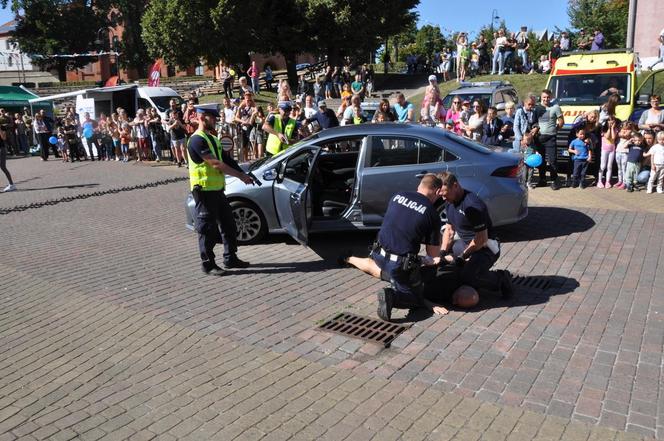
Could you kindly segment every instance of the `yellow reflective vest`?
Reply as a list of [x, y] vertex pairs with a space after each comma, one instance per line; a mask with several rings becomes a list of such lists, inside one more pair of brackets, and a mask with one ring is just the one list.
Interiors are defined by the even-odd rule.
[[[204, 160], [199, 164], [194, 163], [190, 155], [188, 162], [189, 166], [190, 188], [192, 191], [196, 185], [200, 186], [203, 191], [213, 191], [224, 190], [225, 186], [225, 178], [224, 173], [209, 165]], [[219, 140], [215, 137], [207, 134], [201, 130], [197, 130], [189, 140], [189, 144], [194, 136], [200, 136], [206, 141], [210, 150], [215, 158], [220, 161], [223, 161], [221, 153], [222, 149]]]
[[[297, 124], [295, 120], [290, 117], [284, 128], [282, 125], [282, 121], [280, 117], [275, 116], [274, 121], [274, 130], [278, 133], [283, 133], [287, 139], [291, 139], [294, 132]], [[276, 155], [285, 150], [286, 148], [277, 135], [270, 134], [267, 141], [266, 146], [266, 151], [271, 154]]]

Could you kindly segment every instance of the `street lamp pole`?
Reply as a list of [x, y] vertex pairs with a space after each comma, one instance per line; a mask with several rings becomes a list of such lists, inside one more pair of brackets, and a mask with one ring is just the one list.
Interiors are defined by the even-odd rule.
[[490, 29], [493, 34], [494, 31], [494, 22], [500, 19], [497, 9], [493, 9], [492, 12], [491, 18]]

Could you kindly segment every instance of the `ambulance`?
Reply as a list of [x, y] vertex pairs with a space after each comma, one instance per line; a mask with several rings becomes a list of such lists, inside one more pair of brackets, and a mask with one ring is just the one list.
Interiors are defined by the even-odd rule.
[[566, 53], [557, 60], [547, 82], [547, 89], [552, 90], [552, 103], [560, 105], [564, 118], [564, 128], [557, 133], [557, 159], [559, 169], [569, 174], [570, 161], [567, 149], [572, 125], [587, 112], [593, 110], [599, 110], [611, 94], [616, 93], [620, 94], [620, 102], [616, 109], [616, 116], [622, 121], [637, 118], [649, 105], [648, 98], [650, 94], [663, 92], [664, 78], [664, 70], [640, 73], [640, 81], [638, 85], [636, 69], [637, 61], [636, 54], [627, 49], [616, 49], [612, 50], [584, 51]]

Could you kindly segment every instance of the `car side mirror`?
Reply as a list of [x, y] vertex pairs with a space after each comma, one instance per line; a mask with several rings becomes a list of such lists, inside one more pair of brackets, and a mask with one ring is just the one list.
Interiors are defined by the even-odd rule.
[[277, 179], [278, 175], [278, 173], [276, 169], [270, 169], [266, 171], [265, 171], [263, 175], [263, 179], [267, 181], [272, 181]]
[[276, 177], [276, 181], [278, 182], [282, 182], [284, 178], [287, 164], [286, 161], [282, 161], [278, 166], [278, 169]]
[[649, 100], [650, 96], [648, 95], [639, 95], [637, 102], [637, 105], [647, 107], [649, 104]]
[[495, 104], [497, 105], [495, 106], [498, 111], [504, 111], [505, 109], [505, 103], [497, 103], [499, 104]]

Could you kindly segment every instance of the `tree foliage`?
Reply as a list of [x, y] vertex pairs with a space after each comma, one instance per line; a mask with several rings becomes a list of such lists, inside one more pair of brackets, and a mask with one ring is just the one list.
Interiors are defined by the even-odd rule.
[[569, 0], [567, 12], [572, 26], [578, 29], [584, 29], [590, 33], [597, 29], [601, 30], [605, 38], [605, 46], [608, 48], [616, 48], [625, 47], [627, 30], [627, 24], [629, 0]]
[[[122, 66], [136, 69], [141, 73], [145, 73], [145, 66], [148, 61], [146, 49], [141, 37], [140, 20], [144, 7], [144, 2], [128, 0], [1, 0], [0, 4], [4, 7], [11, 6], [12, 11], [16, 14], [16, 28], [11, 38], [20, 45], [22, 51], [35, 56], [35, 62], [45, 69], [56, 68], [63, 80], [65, 69], [80, 68], [91, 62], [96, 61], [96, 57], [54, 58], [49, 56], [61, 54], [78, 54], [111, 49], [116, 49], [124, 54], [120, 59]], [[107, 43], [98, 44], [98, 39], [104, 40], [110, 34], [108, 28], [122, 23], [124, 30], [119, 46], [113, 48]]]
[[203, 58], [208, 64], [214, 64], [220, 60], [233, 61], [244, 61], [248, 52], [281, 53], [286, 57], [290, 80], [294, 83], [296, 55], [305, 52], [328, 56], [331, 63], [335, 64], [344, 56], [360, 56], [376, 49], [384, 39], [399, 32], [403, 26], [411, 24], [414, 18], [411, 8], [418, 4], [419, 0], [195, 0], [184, 2], [180, 0], [161, 0], [150, 3], [143, 17], [143, 36], [150, 54], [181, 66], [188, 66]]
[[[94, 3], [83, 0], [12, 0], [11, 9], [16, 15], [16, 27], [11, 39], [16, 42], [24, 53], [36, 55], [35, 62], [43, 68], [56, 68], [62, 78], [66, 68], [81, 67], [94, 60], [90, 58], [53, 58], [48, 56], [63, 54], [85, 53], [96, 49], [94, 42], [97, 37], [97, 32], [100, 27], [105, 27], [107, 19], [103, 10], [98, 9]], [[6, 8], [10, 0], [2, 0], [1, 5]]]

